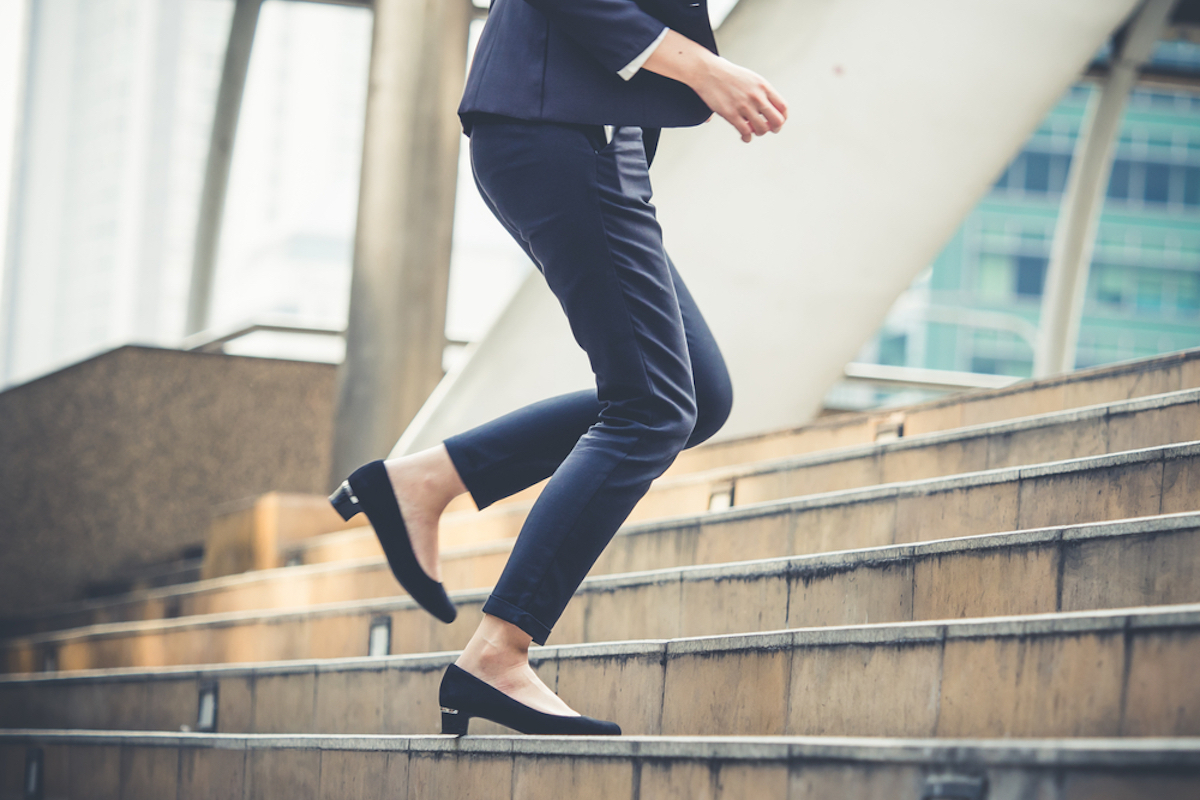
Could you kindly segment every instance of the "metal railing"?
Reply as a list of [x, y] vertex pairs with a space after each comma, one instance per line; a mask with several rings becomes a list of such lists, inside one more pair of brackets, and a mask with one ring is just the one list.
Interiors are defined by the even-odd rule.
[[938, 391], [955, 391], [971, 389], [992, 389], [1005, 387], [1022, 379], [1010, 376], [871, 364], [852, 362], [844, 368], [844, 379], [849, 382], [896, 388], [914, 388]]
[[223, 352], [225, 345], [254, 333], [263, 332], [322, 336], [343, 338], [345, 334], [345, 327], [333, 327], [325, 324], [292, 319], [264, 319], [244, 322], [224, 329], [209, 329], [184, 338], [179, 349], [197, 352]]
[[[210, 329], [185, 337], [180, 343], [179, 349], [196, 352], [216, 353], [223, 352], [225, 345], [255, 333], [264, 332], [341, 338], [345, 338], [346, 330], [344, 326], [334, 326], [318, 321], [308, 321], [291, 317], [261, 317], [224, 328]], [[455, 339], [445, 339], [446, 347], [467, 347], [471, 342]]]

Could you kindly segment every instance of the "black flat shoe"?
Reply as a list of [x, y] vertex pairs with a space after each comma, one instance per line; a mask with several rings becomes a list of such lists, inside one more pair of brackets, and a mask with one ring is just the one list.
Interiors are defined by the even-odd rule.
[[424, 571], [417, 560], [396, 500], [394, 490], [382, 461], [374, 461], [359, 468], [328, 498], [343, 520], [348, 520], [361, 511], [366, 514], [382, 546], [393, 574], [402, 586], [417, 603], [441, 621], [449, 623], [455, 619], [457, 610], [445, 591], [442, 583], [432, 580]]
[[439, 701], [441, 707], [442, 733], [460, 736], [467, 734], [469, 720], [473, 717], [487, 719], [522, 733], [536, 735], [564, 735], [621, 736], [621, 728], [615, 723], [582, 716], [566, 716], [549, 714], [535, 710], [511, 698], [453, 664], [448, 667], [440, 686]]

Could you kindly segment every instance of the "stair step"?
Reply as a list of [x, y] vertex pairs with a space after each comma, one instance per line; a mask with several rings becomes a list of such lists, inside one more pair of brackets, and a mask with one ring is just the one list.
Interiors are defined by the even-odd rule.
[[[103, 602], [105, 598], [113, 597], [160, 587], [169, 587], [193, 582], [201, 578], [203, 559], [203, 554], [183, 556], [140, 568], [127, 574], [109, 581], [90, 583], [85, 589], [84, 593], [87, 598], [84, 602]], [[188, 550], [203, 550], [199, 546]]]
[[906, 407], [827, 417], [796, 429], [709, 443], [681, 453], [667, 473], [673, 475], [874, 442], [893, 433], [897, 424], [903, 424], [902, 434], [906, 437], [1146, 396], [1200, 387], [1200, 348], [1077, 371], [1045, 379], [1025, 381], [1000, 389], [968, 392]]
[[[660, 478], [629, 516], [630, 522], [708, 511], [716, 501], [739, 505], [869, 486], [1114, 453], [1195, 440], [1200, 433], [1200, 388], [963, 428], [949, 431], [675, 476]], [[443, 542], [459, 545], [516, 537], [532, 503], [532, 498], [475, 512], [447, 514], [442, 523]], [[336, 559], [336, 547], [321, 553], [321, 560]], [[306, 563], [313, 562], [300, 545], [295, 552]]]
[[[6, 623], [0, 630], [0, 641], [56, 631], [140, 621], [181, 619], [195, 616], [272, 609], [293, 609], [332, 603], [405, 596], [382, 555], [358, 559], [253, 572], [199, 581], [177, 588], [134, 593], [110, 600], [68, 604], [41, 614]], [[492, 585], [507, 559], [512, 542], [500, 542], [442, 551], [443, 577], [451, 586], [480, 587]], [[373, 532], [365, 528], [365, 534], [375, 540]]]
[[[872, 484], [900, 478], [910, 480], [1032, 463], [1040, 458], [1075, 458], [1180, 441], [1200, 433], [1200, 389], [1181, 392], [916, 438], [684, 477], [657, 483], [634, 518], [703, 512], [714, 489], [729, 490], [738, 505]], [[264, 570], [156, 591], [143, 591], [111, 598], [65, 604], [19, 620], [0, 621], [0, 637], [106, 623], [393, 596], [399, 589], [383, 566], [382, 553], [371, 528], [363, 527], [295, 541], [291, 553], [299, 563], [322, 568], [297, 571]], [[507, 548], [472, 549], [470, 545], [514, 538], [525, 512], [512, 505], [497, 511], [449, 515], [443, 524], [444, 580], [452, 587], [489, 586], [498, 574]], [[501, 527], [496, 518], [507, 518]]]
[[[1188, 441], [1200, 433], [1200, 389], [1187, 391], [908, 439], [660, 479], [629, 517], [634, 522], [708, 510], [714, 494], [725, 493], [736, 506], [778, 499], [864, 487], [892, 481], [922, 479], [1057, 460], [1091, 456]], [[482, 512], [457, 512], [442, 518], [442, 537], [447, 544], [461, 545], [516, 537], [532, 502], [528, 501], [495, 506]], [[318, 537], [296, 546], [292, 553], [301, 563], [319, 563], [379, 554], [378, 546], [372, 535], [361, 532]]]
[[[77, 671], [0, 678], [0, 759], [0, 800], [29, 796], [26, 767], [35, 762], [48, 783], [36, 796], [205, 797], [380, 797], [402, 786], [418, 797], [697, 797], [962, 797], [986, 785], [986, 797], [1123, 798], [1200, 797], [1200, 737], [1200, 704], [1200, 558], [1200, 362], [1199, 349], [881, 412], [826, 419], [796, 430], [706, 445], [682, 455], [615, 538], [555, 631], [554, 646], [534, 649], [534, 669], [582, 712], [618, 720], [632, 736], [615, 739], [515, 738], [493, 724], [474, 721], [467, 739], [422, 735], [437, 730], [436, 683], [477, 619], [485, 591], [456, 592], [463, 612], [455, 626], [438, 626], [398, 592], [369, 527], [332, 534], [260, 536], [232, 523], [223, 550], [208, 554], [235, 573], [249, 541], [255, 568], [299, 561], [310, 564], [166, 587], [145, 580], [121, 596], [89, 599], [0, 624], [0, 634], [41, 630], [0, 642], [0, 664], [11, 670], [254, 659], [244, 664]], [[481, 513], [451, 513], [443, 525], [444, 567], [449, 586], [486, 586], [496, 577], [539, 486]], [[338, 658], [365, 652], [371, 624], [388, 623], [392, 647], [414, 655]], [[219, 734], [123, 733], [104, 729], [179, 731], [195, 725], [206, 698], [214, 702]], [[163, 579], [193, 582], [196, 565], [186, 563]], [[957, 794], [933, 785], [948, 774], [965, 787]], [[660, 734], [720, 734], [671, 739]]]
[[[867, 484], [903, 476], [907, 480], [1029, 463], [1037, 457], [1078, 457], [1176, 441], [1200, 432], [1200, 389], [912, 439], [699, 475], [658, 483], [647, 498], [661, 515], [672, 510], [702, 512], [714, 487], [726, 487], [740, 504], [823, 491], [833, 486]], [[200, 583], [57, 607], [35, 616], [0, 622], [0, 637], [105, 623], [394, 596], [399, 589], [383, 566], [381, 549], [369, 527], [312, 537], [297, 544], [296, 560], [320, 568], [297, 571], [263, 570]], [[515, 536], [524, 512], [501, 529], [485, 519], [489, 513], [448, 516], [443, 528], [445, 582], [452, 587], [489, 586], [501, 570], [507, 546], [472, 549], [469, 543], [498, 541]], [[343, 561], [346, 572], [327, 566]], [[500, 514], [512, 515], [514, 508], [509, 505]]]
[[[618, 639], [652, 639], [831, 625], [893, 622], [1178, 604], [1200, 600], [1200, 512], [1066, 528], [1052, 528], [835, 553], [698, 567], [676, 568], [586, 579], [552, 636], [554, 644], [606, 642]], [[390, 619], [392, 653], [418, 653], [462, 649], [475, 627], [488, 591], [454, 593], [460, 618], [448, 626], [435, 621], [407, 597], [331, 604], [291, 610], [262, 610], [99, 626], [32, 637], [24, 643], [32, 650], [55, 651], [63, 667], [132, 666], [139, 651], [175, 655], [178, 660], [143, 666], [365, 656], [373, 623], [383, 617]], [[109, 664], [80, 661], [79, 651], [117, 656], [123, 644], [124, 657]], [[344, 581], [361, 580], [353, 571], [344, 572]]]
[[[629, 734], [799, 735], [872, 735], [934, 737], [1089, 736], [1187, 736], [1200, 734], [1200, 684], [1193, 678], [1200, 659], [1200, 604], [1151, 608], [1030, 615], [998, 618], [801, 629], [737, 635], [544, 647], [531, 650], [531, 662], [549, 686], [588, 715], [617, 720]], [[0, 680], [0, 718], [10, 727], [176, 730], [195, 720], [200, 689], [218, 686], [218, 730], [225, 732], [428, 733], [438, 729], [437, 686], [454, 652], [423, 655], [148, 670], [117, 670]], [[474, 721], [473, 733], [499, 732], [492, 724]]]
[[[1200, 441], [1029, 467], [1013, 468], [840, 492], [630, 526], [618, 533], [591, 571], [593, 575], [626, 573], [685, 565], [730, 563], [744, 560], [917, 542], [971, 535], [1195, 511], [1200, 500]], [[172, 646], [160, 651], [155, 636], [142, 643], [135, 637], [103, 637], [94, 648], [82, 637], [78, 647], [59, 646], [57, 665], [64, 669], [170, 663], [167, 658], [199, 658]], [[30, 672], [41, 668], [45, 654], [29, 638], [0, 642], [5, 672]], [[327, 636], [312, 635], [312, 642], [339, 640], [332, 630]], [[501, 554], [487, 553], [498, 575]]]
[[1018, 466], [742, 505], [726, 510], [631, 524], [620, 531], [592, 569], [593, 574], [623, 573], [690, 564], [712, 564], [790, 554], [813, 553], [971, 535], [1191, 511], [1200, 508], [1200, 441], [1034, 465]]
[[688, 564], [712, 564], [789, 554], [800, 554], [889, 545], [955, 537], [1193, 511], [1200, 505], [1200, 441], [1092, 457], [855, 489], [737, 507], [727, 510], [631, 525], [620, 532], [594, 566], [593, 574], [629, 572]]
[[[801, 427], [708, 443], [681, 453], [666, 474], [668, 478], [755, 462], [868, 444], [901, 436], [908, 437], [1110, 403], [1200, 387], [1200, 348], [1144, 359], [1129, 361], [1037, 380], [1027, 380], [1001, 389], [966, 392], [906, 407], [900, 407], [825, 417]], [[541, 484], [497, 503], [531, 503], [540, 491]], [[474, 510], [471, 500], [464, 495], [453, 502], [447, 511]]]
[[41, 758], [45, 797], [105, 796], [134, 800], [210, 798], [320, 798], [324, 800], [391, 800], [401, 786], [422, 800], [529, 800], [567, 796], [581, 800], [693, 797], [728, 800], [762, 797], [814, 800], [830, 798], [890, 798], [908, 800], [972, 795], [935, 793], [934, 786], [987, 787], [981, 798], [1055, 798], [1059, 800], [1119, 800], [1123, 799], [1192, 800], [1200, 793], [1200, 739], [1008, 740], [1004, 741], [779, 737], [638, 737], [602, 738], [390, 736], [314, 736], [84, 733], [76, 731], [0, 731], [0, 798], [21, 797], [27, 758]]

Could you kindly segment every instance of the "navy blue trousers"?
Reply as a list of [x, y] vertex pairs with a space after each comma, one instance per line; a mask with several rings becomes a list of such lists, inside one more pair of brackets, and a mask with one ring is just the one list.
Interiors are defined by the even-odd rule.
[[727, 419], [733, 394], [724, 361], [707, 325], [665, 251], [651, 198], [648, 157], [640, 127], [619, 128], [607, 144], [602, 127], [490, 119], [473, 124], [470, 143], [471, 163], [478, 188], [490, 209], [534, 261], [567, 315], [573, 335], [588, 356], [597, 388], [538, 402], [444, 441], [455, 467], [479, 509], [550, 477], [530, 512], [499, 581], [482, 610], [520, 627], [542, 645], [586, 574], [640, 498], [683, 449], [711, 437]]

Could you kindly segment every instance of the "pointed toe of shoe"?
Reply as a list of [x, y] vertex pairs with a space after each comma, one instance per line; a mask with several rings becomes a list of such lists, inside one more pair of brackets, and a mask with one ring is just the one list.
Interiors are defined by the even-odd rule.
[[589, 718], [597, 725], [597, 729], [594, 735], [609, 736], [622, 736], [622, 730], [618, 724], [610, 721], [596, 720]]
[[448, 624], [453, 622], [457, 616], [457, 609], [446, 593], [441, 583], [436, 583], [437, 588], [440, 592], [440, 597], [429, 598], [424, 602], [414, 597], [421, 606], [441, 622]]

